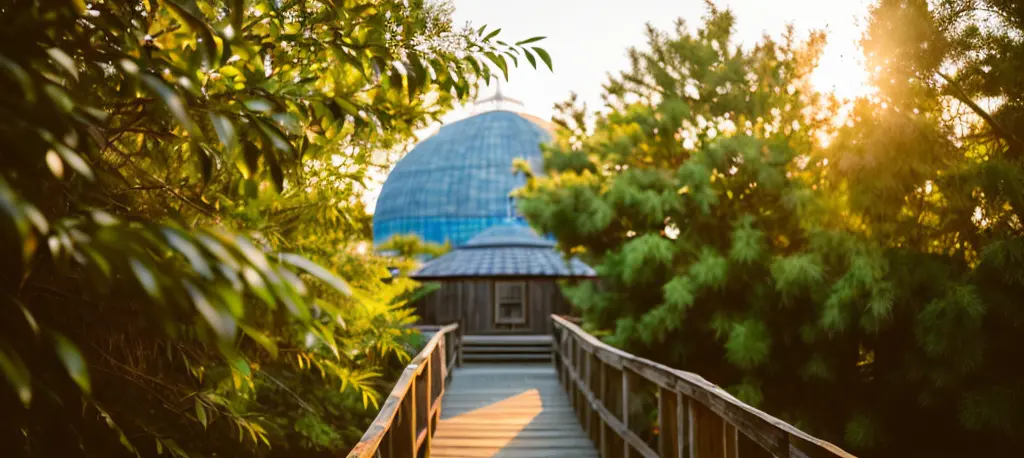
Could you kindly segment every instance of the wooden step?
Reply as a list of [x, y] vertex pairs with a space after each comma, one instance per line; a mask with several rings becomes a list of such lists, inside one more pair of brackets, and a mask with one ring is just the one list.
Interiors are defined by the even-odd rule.
[[542, 353], [549, 354], [552, 350], [551, 346], [536, 346], [532, 345], [514, 346], [494, 346], [472, 345], [468, 345], [463, 348], [463, 354], [476, 353], [509, 353], [513, 352], [518, 353]]
[[488, 362], [493, 361], [550, 361], [550, 355], [537, 353], [498, 353], [488, 354], [464, 353], [463, 356], [464, 361], [471, 362], [484, 361]]
[[466, 432], [462, 437], [435, 437], [432, 442], [432, 446], [435, 450], [442, 448], [499, 448], [511, 446], [518, 448], [538, 448], [544, 450], [590, 448], [593, 444], [585, 437], [563, 437], [557, 438], [544, 437], [522, 438], [517, 435], [513, 438], [503, 437], [473, 437], [472, 432]]
[[464, 335], [461, 342], [466, 346], [471, 345], [545, 345], [550, 346], [553, 340], [550, 335]]
[[433, 458], [598, 458], [597, 452], [588, 450], [543, 450], [524, 448], [517, 448], [513, 447], [493, 448], [445, 448], [435, 447], [429, 455]]

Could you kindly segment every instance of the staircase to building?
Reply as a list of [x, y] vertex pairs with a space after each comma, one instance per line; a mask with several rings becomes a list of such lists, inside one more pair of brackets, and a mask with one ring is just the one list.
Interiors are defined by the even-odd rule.
[[552, 364], [552, 337], [548, 335], [464, 335], [462, 341], [463, 362], [468, 363], [537, 363]]

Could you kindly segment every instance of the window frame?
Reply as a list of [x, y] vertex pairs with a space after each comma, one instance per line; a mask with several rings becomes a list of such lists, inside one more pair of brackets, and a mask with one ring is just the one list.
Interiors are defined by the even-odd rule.
[[[528, 304], [527, 297], [528, 289], [526, 281], [494, 281], [493, 306], [493, 311], [494, 323], [500, 325], [522, 325], [527, 323], [527, 318]], [[503, 287], [519, 287], [521, 290], [521, 299], [519, 303], [522, 313], [520, 318], [506, 318], [501, 316], [500, 310], [503, 303], [500, 299], [500, 293]], [[511, 302], [503, 302], [506, 304], [511, 304]]]

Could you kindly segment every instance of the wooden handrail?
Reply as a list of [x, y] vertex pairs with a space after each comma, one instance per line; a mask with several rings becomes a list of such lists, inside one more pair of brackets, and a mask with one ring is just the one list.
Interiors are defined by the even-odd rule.
[[462, 341], [458, 323], [444, 326], [424, 328], [435, 333], [420, 352], [408, 364], [381, 408], [379, 413], [361, 439], [347, 456], [351, 458], [407, 458], [425, 456], [430, 447], [430, 442], [440, 416], [442, 400], [445, 388], [452, 375], [451, 367], [453, 363], [461, 364]]
[[[811, 436], [784, 422], [746, 404], [696, 374], [674, 369], [630, 354], [605, 344], [566, 319], [552, 314], [556, 369], [582, 425], [599, 449], [601, 457], [745, 458], [749, 457], [808, 458], [855, 458], [834, 445]], [[636, 425], [631, 425], [631, 400], [639, 400], [635, 395], [642, 393], [644, 384], [649, 387], [657, 406], [659, 432], [656, 438], [644, 439], [646, 431], [636, 432]]]

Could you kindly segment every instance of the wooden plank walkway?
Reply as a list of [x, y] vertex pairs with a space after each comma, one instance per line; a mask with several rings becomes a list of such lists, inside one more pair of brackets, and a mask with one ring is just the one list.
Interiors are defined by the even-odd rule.
[[597, 458], [598, 454], [579, 424], [553, 367], [549, 364], [505, 364], [489, 365], [479, 364], [455, 368], [454, 377], [443, 398], [441, 420], [431, 444], [431, 458], [470, 458], [485, 457], [508, 458]]

